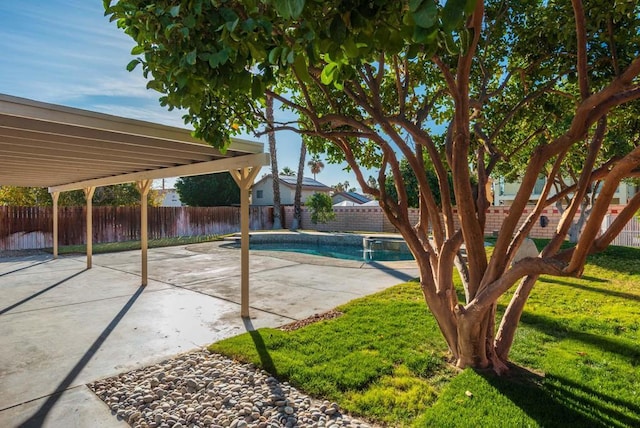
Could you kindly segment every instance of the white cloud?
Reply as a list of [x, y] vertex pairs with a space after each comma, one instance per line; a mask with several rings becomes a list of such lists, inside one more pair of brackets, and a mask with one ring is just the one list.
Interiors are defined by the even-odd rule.
[[[22, 97], [184, 128], [180, 111], [170, 112], [158, 104], [159, 93], [146, 89], [146, 82], [139, 68], [130, 73], [124, 67], [133, 58], [130, 54], [134, 42], [103, 15], [102, 3], [98, 0], [5, 1], [0, 2], [0, 92]], [[277, 133], [279, 170], [286, 166], [296, 170], [300, 151], [300, 136], [291, 132]], [[355, 186], [355, 174], [343, 172], [343, 166], [327, 165], [317, 179], [330, 185], [347, 180]], [[296, 117], [292, 112], [280, 110], [276, 104], [275, 114], [280, 120], [295, 121]], [[260, 139], [268, 150], [266, 137]], [[247, 139], [256, 140], [251, 134]], [[305, 174], [310, 175], [306, 165]]]
[[176, 110], [169, 112], [156, 104], [149, 104], [145, 106], [136, 107], [130, 106], [124, 106], [121, 104], [93, 104], [91, 110], [103, 113], [134, 119], [140, 120], [188, 129], [193, 129], [192, 127], [185, 125], [182, 119], [182, 113]]

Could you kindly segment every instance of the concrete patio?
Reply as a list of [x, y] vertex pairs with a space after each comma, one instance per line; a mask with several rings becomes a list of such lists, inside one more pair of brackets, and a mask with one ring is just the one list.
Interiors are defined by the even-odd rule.
[[71, 256], [53, 260], [46, 254], [0, 260], [0, 426], [91, 427], [129, 426], [114, 417], [106, 406], [84, 385], [92, 381], [158, 362], [181, 353], [204, 347], [212, 342], [244, 332], [248, 328], [275, 327], [325, 311], [358, 297], [370, 294], [417, 276], [415, 262], [381, 262], [368, 264], [295, 253], [252, 251], [250, 261], [250, 322], [244, 322], [240, 315], [240, 251], [216, 242], [149, 250], [149, 285], [140, 288], [140, 255], [138, 251], [93, 255], [93, 269], [87, 270], [84, 256]]

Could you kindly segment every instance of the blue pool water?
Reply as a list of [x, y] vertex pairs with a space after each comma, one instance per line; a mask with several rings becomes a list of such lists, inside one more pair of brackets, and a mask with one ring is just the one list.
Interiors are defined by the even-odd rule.
[[386, 250], [364, 251], [362, 246], [350, 245], [329, 245], [309, 243], [250, 243], [250, 249], [255, 250], [264, 250], [275, 251], [294, 252], [342, 259], [368, 262], [375, 261], [394, 261], [413, 260], [413, 256], [410, 253], [398, 251]]

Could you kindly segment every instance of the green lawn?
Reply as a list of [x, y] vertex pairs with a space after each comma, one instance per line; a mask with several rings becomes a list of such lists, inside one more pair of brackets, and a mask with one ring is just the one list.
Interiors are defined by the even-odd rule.
[[261, 366], [282, 380], [287, 380], [309, 393], [337, 401], [345, 410], [392, 426], [477, 427], [638, 427], [640, 421], [640, 250], [615, 247], [591, 258], [581, 279], [543, 277], [536, 286], [523, 316], [511, 356], [517, 366], [510, 378], [499, 378], [489, 373], [479, 373], [469, 370], [458, 372], [446, 363], [446, 348], [433, 319], [428, 313], [417, 283], [405, 283], [338, 308], [345, 315], [289, 332], [271, 329], [262, 329], [213, 344], [209, 349]]

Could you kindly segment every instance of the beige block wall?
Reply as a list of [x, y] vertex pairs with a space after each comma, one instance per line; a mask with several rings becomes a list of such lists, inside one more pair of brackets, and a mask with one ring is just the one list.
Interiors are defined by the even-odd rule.
[[[373, 206], [361, 207], [335, 207], [336, 220], [324, 224], [320, 223], [315, 225], [310, 220], [310, 212], [303, 206], [303, 212], [301, 229], [312, 229], [322, 231], [351, 232], [355, 231], [382, 232], [392, 233], [397, 231], [384, 214], [381, 208]], [[536, 238], [552, 238], [562, 214], [555, 208], [547, 208], [541, 213], [549, 219], [548, 226], [542, 228], [538, 220], [529, 235]], [[487, 217], [485, 231], [486, 236], [498, 232], [509, 211], [509, 207], [490, 207], [487, 211]], [[293, 217], [293, 206], [284, 207], [286, 226], [291, 225]], [[522, 224], [533, 209], [533, 205], [525, 209], [517, 227]], [[417, 223], [418, 217], [418, 209], [411, 209], [409, 215], [413, 224]], [[609, 214], [617, 215], [624, 206], [612, 205], [609, 209]], [[456, 216], [456, 227], [459, 225]]]
[[[302, 206], [302, 229], [312, 229], [320, 231], [338, 231], [342, 232], [353, 231], [363, 231], [380, 232], [387, 231], [391, 232], [395, 230], [388, 221], [379, 207], [347, 207], [333, 208], [336, 215], [336, 219], [325, 224], [319, 223], [314, 225], [311, 221], [311, 214], [309, 210]], [[285, 209], [285, 225], [292, 225], [294, 208], [288, 205]]]

